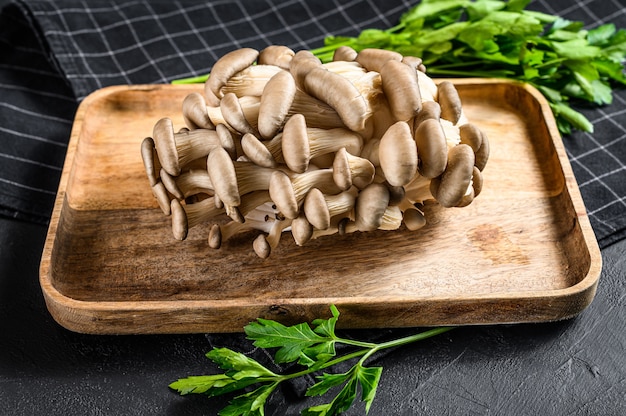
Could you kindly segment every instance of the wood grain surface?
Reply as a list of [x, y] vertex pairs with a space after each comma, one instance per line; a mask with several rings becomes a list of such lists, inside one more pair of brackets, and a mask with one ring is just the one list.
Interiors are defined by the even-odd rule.
[[487, 79], [455, 79], [467, 117], [489, 136], [492, 154], [484, 172], [484, 190], [469, 207], [446, 209], [433, 205], [426, 209], [427, 226], [420, 231], [398, 230], [323, 237], [298, 248], [291, 238], [284, 238], [266, 261], [256, 257], [251, 247], [254, 233], [244, 233], [215, 251], [207, 246], [208, 224], [191, 229], [188, 238], [181, 242], [173, 239], [169, 218], [162, 214], [149, 188], [139, 150], [142, 139], [151, 135], [153, 124], [161, 117], [171, 117], [176, 128], [183, 126], [180, 104], [188, 92], [201, 90], [202, 86], [147, 85], [110, 87], [95, 92], [84, 101], [78, 110], [40, 268], [40, 282], [49, 311], [60, 324], [74, 331], [89, 333], [162, 333], [235, 332], [259, 316], [293, 323], [328, 315], [328, 304], [340, 306], [343, 327], [392, 327], [552, 321], [576, 315], [592, 301], [601, 269], [601, 257], [575, 180], [548, 105], [536, 90], [523, 84]]

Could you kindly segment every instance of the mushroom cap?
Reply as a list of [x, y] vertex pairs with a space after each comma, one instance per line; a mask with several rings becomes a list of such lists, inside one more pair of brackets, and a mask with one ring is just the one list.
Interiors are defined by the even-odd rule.
[[460, 126], [459, 125], [460, 142], [468, 145], [471, 147], [475, 154], [482, 145], [482, 137], [483, 135], [479, 128], [473, 124], [467, 123]]
[[408, 65], [396, 60], [389, 60], [384, 64], [380, 70], [383, 91], [389, 103], [393, 116], [396, 121], [408, 121], [421, 111], [422, 105], [422, 101], [417, 78], [416, 70]]
[[441, 108], [439, 104], [435, 101], [426, 101], [422, 103], [422, 107], [419, 113], [415, 116], [414, 121], [414, 129], [416, 129], [424, 120], [428, 119], [432, 119], [439, 120], [441, 115]]
[[250, 48], [240, 48], [227, 53], [217, 60], [211, 69], [211, 73], [206, 82], [206, 86], [216, 97], [220, 98], [224, 95], [220, 92], [222, 87], [227, 82], [230, 77], [253, 64], [256, 60], [259, 54], [257, 50]]
[[483, 133], [482, 136], [482, 140], [480, 148], [477, 151], [475, 155], [475, 164], [477, 168], [482, 172], [486, 166], [490, 153], [490, 146], [489, 141], [487, 135]]
[[257, 62], [260, 65], [274, 65], [284, 69], [288, 70], [295, 53], [292, 49], [286, 46], [282, 45], [270, 45], [260, 51]]
[[172, 198], [170, 196], [168, 192], [163, 183], [160, 181], [151, 187], [152, 192], [158, 204], [162, 211], [166, 215], [171, 215], [171, 207], [170, 202]]
[[346, 61], [350, 62], [355, 60], [358, 54], [356, 50], [349, 46], [341, 46], [334, 51], [332, 61]]
[[302, 173], [306, 171], [309, 165], [310, 157], [310, 149], [305, 117], [301, 114], [293, 114], [284, 125], [282, 133], [282, 141], [281, 145], [283, 158], [286, 164], [293, 172]]
[[160, 179], [166, 190], [170, 193], [176, 198], [180, 200], [184, 199], [185, 197], [184, 193], [181, 190], [176, 182], [175, 177], [169, 174], [165, 169], [160, 169]]
[[[352, 172], [350, 168], [349, 155], [344, 146], [338, 151], [336, 152], [334, 158], [332, 167], [333, 173], [333, 179], [337, 186], [343, 190], [349, 189], [352, 185]], [[373, 179], [373, 172], [372, 177]]]
[[448, 151], [448, 163], [444, 172], [438, 177], [431, 180], [430, 187], [431, 193], [442, 206], [447, 208], [455, 206], [460, 203], [469, 188], [473, 173], [474, 163], [474, 154], [470, 146], [465, 144], [459, 144]]
[[307, 74], [314, 68], [321, 67], [322, 63], [314, 54], [307, 50], [301, 50], [296, 52], [290, 64], [289, 70], [296, 84], [301, 90], [305, 90], [304, 85], [304, 80]]
[[401, 62], [407, 65], [418, 71], [420, 71], [424, 73], [426, 72], [426, 68], [423, 64], [423, 60], [421, 58], [413, 56], [407, 56], [403, 56], [403, 57]]
[[359, 52], [355, 60], [361, 65], [369, 71], [381, 72], [382, 67], [390, 60], [394, 60], [400, 62], [403, 58], [402, 54], [393, 51], [375, 48], [365, 48]]
[[409, 230], [414, 231], [420, 229], [426, 225], [426, 220], [422, 212], [415, 208], [409, 208], [403, 211], [403, 219], [404, 223]]
[[169, 173], [174, 176], [176, 176], [180, 173], [181, 169], [179, 162], [178, 151], [176, 145], [172, 120], [166, 117], [167, 118], [162, 118], [155, 123], [153, 130], [153, 138], [158, 157], [162, 167]]
[[443, 81], [438, 86], [438, 101], [441, 107], [441, 118], [448, 120], [453, 124], [457, 124], [462, 114], [462, 104], [457, 90], [453, 83], [449, 81]]
[[154, 186], [159, 180], [159, 172], [161, 168], [159, 160], [157, 156], [154, 140], [150, 137], [143, 138], [141, 145], [141, 154], [146, 174], [148, 178], [150, 186]]
[[186, 125], [191, 129], [201, 128], [208, 129], [213, 129], [215, 128], [208, 115], [206, 102], [204, 96], [198, 92], [189, 93], [183, 100], [182, 105], [182, 114]]
[[222, 237], [221, 228], [219, 224], [213, 224], [211, 227], [208, 238], [208, 244], [210, 248], [216, 249], [220, 248], [222, 243]]
[[250, 133], [255, 133], [255, 129], [250, 124], [246, 118], [242, 107], [238, 97], [233, 93], [226, 93], [220, 102], [220, 109], [225, 121], [234, 129], [241, 134]]
[[438, 120], [434, 119], [426, 119], [420, 123], [415, 131], [415, 140], [419, 162], [418, 165], [418, 170], [421, 175], [427, 178], [435, 178], [442, 174], [446, 167], [448, 156], [448, 148], [446, 138], [442, 127]]
[[234, 165], [226, 150], [218, 146], [208, 154], [207, 161], [207, 170], [217, 196], [223, 202], [225, 206], [236, 207], [241, 203], [236, 173]]
[[309, 223], [319, 230], [326, 230], [330, 225], [330, 214], [325, 197], [319, 189], [313, 187], [307, 194], [304, 200], [303, 211]]
[[237, 155], [237, 150], [235, 141], [231, 132], [226, 125], [222, 124], [215, 125], [215, 130], [219, 141], [221, 145], [227, 152], [231, 159], [235, 160]]
[[333, 173], [333, 178], [338, 187], [343, 190], [347, 190], [353, 184], [359, 188], [362, 188], [368, 185], [373, 181], [375, 173], [375, 167], [368, 159], [350, 154], [345, 147], [341, 147], [335, 154], [332, 167]]
[[271, 152], [256, 136], [250, 133], [245, 133], [241, 140], [242, 151], [248, 159], [257, 165], [268, 168], [275, 168], [277, 164]]
[[334, 73], [320, 66], [311, 69], [304, 77], [304, 87], [305, 91], [314, 97], [326, 103], [335, 110], [346, 127], [354, 131], [361, 131], [365, 129], [365, 121], [370, 116], [367, 101], [354, 84], [344, 77], [336, 73]]
[[260, 234], [253, 240], [253, 248], [258, 257], [262, 259], [266, 259], [270, 256], [272, 249], [270, 244], [264, 234]]
[[171, 204], [172, 230], [174, 238], [181, 241], [187, 238], [188, 231], [188, 225], [187, 216], [183, 206], [177, 199], [172, 199], [170, 203]]
[[478, 167], [474, 166], [472, 177], [472, 187], [474, 191], [474, 197], [477, 197], [482, 191], [484, 181], [482, 173]]
[[276, 206], [278, 211], [287, 218], [295, 219], [298, 216], [299, 210], [298, 202], [290, 179], [284, 172], [277, 170], [271, 175], [269, 190], [270, 197]]
[[380, 164], [387, 182], [393, 186], [402, 186], [408, 184], [413, 178], [417, 172], [418, 164], [418, 155], [415, 141], [413, 138], [411, 130], [407, 123], [403, 121], [398, 121], [389, 127], [381, 139], [379, 149], [379, 156]]
[[272, 139], [278, 131], [283, 125], [296, 95], [296, 86], [294, 78], [287, 71], [280, 71], [270, 78], [265, 87], [262, 94], [259, 108], [258, 123], [258, 130], [261, 136], [265, 139]]
[[309, 222], [303, 213], [302, 213], [292, 220], [291, 227], [291, 232], [294, 239], [296, 245], [301, 246], [305, 244], [312, 238], [313, 234], [313, 226]]
[[389, 193], [388, 189], [384, 184], [372, 183], [360, 192], [356, 201], [355, 208], [355, 225], [359, 231], [373, 231], [379, 228], [382, 222], [382, 218], [388, 206], [389, 198]]

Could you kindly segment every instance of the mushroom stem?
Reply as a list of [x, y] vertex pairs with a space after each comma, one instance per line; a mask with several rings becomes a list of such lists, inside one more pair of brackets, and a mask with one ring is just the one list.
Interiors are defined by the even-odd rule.
[[167, 118], [161, 118], [155, 125], [153, 131], [153, 138], [161, 166], [171, 175], [177, 176], [185, 165], [193, 160], [205, 157], [215, 148], [222, 148], [222, 143], [215, 130], [199, 129], [186, 131], [175, 133], [171, 119]]
[[404, 186], [405, 192], [405, 197], [411, 204], [418, 203], [422, 203], [428, 200], [433, 200], [434, 198], [430, 190], [430, 179], [426, 178], [421, 175], [416, 175], [414, 179], [408, 184]]
[[304, 200], [303, 209], [305, 215], [309, 222], [317, 229], [324, 230], [330, 226], [331, 218], [337, 215], [350, 211], [354, 208], [357, 194], [356, 189], [345, 191], [335, 195], [325, 195], [318, 188], [313, 188], [307, 194]]
[[177, 176], [170, 176], [163, 168], [161, 171], [161, 179], [167, 190], [178, 199], [182, 200], [190, 196], [198, 194], [207, 194], [212, 196], [214, 191], [213, 185], [206, 169], [194, 169], [183, 172]]
[[319, 188], [323, 193], [335, 194], [341, 191], [334, 182], [332, 169], [318, 169], [298, 174], [294, 174], [291, 178], [285, 173], [281, 171], [275, 171], [272, 175], [269, 186], [269, 191], [272, 201], [276, 204], [277, 208], [285, 217], [294, 219], [298, 216], [299, 210], [299, 206], [310, 189], [315, 188]]

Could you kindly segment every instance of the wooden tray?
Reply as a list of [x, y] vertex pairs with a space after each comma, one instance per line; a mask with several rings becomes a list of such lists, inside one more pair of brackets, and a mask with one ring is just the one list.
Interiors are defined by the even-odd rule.
[[140, 143], [160, 117], [171, 117], [177, 127], [183, 127], [180, 104], [188, 92], [201, 90], [202, 86], [119, 86], [102, 89], [87, 97], [78, 109], [40, 267], [40, 282], [49, 311], [60, 324], [74, 331], [101, 334], [235, 332], [257, 317], [276, 319], [289, 324], [329, 316], [329, 304], [339, 307], [342, 327], [394, 327], [534, 322], [564, 319], [576, 315], [592, 301], [601, 269], [601, 256], [558, 131], [546, 101], [535, 89], [521, 84], [488, 79], [455, 79], [468, 118], [481, 127], [491, 140], [491, 156], [484, 173], [484, 191], [469, 207], [452, 209], [434, 208], [427, 213], [430, 222], [420, 233], [403, 230], [324, 237], [299, 248], [287, 237], [266, 261], [258, 258], [250, 247], [254, 235], [243, 235], [216, 251], [207, 246], [208, 227], [195, 227], [182, 243], [172, 238], [169, 218], [163, 215], [151, 194], [140, 157]]

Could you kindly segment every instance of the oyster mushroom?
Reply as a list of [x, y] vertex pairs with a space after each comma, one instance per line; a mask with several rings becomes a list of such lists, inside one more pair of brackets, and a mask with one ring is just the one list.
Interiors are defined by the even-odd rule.
[[275, 136], [284, 123], [295, 97], [296, 91], [296, 85], [292, 76], [287, 71], [280, 71], [269, 80], [264, 89], [261, 98], [258, 117], [258, 130], [261, 136], [265, 139], [270, 139]]
[[357, 51], [352, 48], [348, 46], [341, 46], [335, 50], [333, 54], [333, 61], [346, 61], [348, 62], [355, 61], [358, 55]]
[[171, 201], [172, 220], [172, 231], [175, 238], [179, 240], [185, 240], [188, 234], [188, 230], [200, 224], [214, 220], [218, 216], [224, 213], [224, 210], [216, 207], [212, 197], [190, 204], [183, 205], [179, 201], [175, 199]]
[[206, 82], [207, 86], [214, 95], [220, 99], [223, 95], [221, 89], [233, 75], [252, 65], [256, 60], [259, 54], [257, 50], [250, 48], [241, 48], [227, 53], [217, 60], [213, 66], [209, 77]]
[[444, 207], [453, 207], [460, 203], [463, 197], [470, 188], [473, 174], [474, 162], [475, 159], [474, 154], [470, 146], [465, 144], [461, 144], [452, 148], [448, 153], [448, 162], [445, 170], [440, 176], [431, 180], [430, 189], [432, 194], [439, 203]]
[[290, 178], [287, 174], [281, 171], [274, 171], [270, 180], [269, 190], [270, 196], [277, 208], [285, 217], [293, 219], [297, 217], [300, 210], [300, 205], [309, 190], [315, 187], [326, 193], [333, 194], [341, 191], [333, 181], [333, 173], [331, 169], [317, 169], [294, 175]]
[[295, 55], [295, 52], [290, 48], [286, 46], [280, 45], [270, 45], [260, 51], [257, 62], [260, 65], [273, 65], [283, 69], [288, 70], [290, 66], [291, 61]]
[[380, 70], [383, 91], [389, 103], [390, 108], [395, 121], [408, 121], [421, 111], [422, 105], [422, 101], [415, 69], [397, 60], [390, 60], [384, 64]]
[[332, 217], [350, 211], [354, 208], [357, 194], [356, 190], [346, 191], [333, 195], [326, 195], [316, 188], [312, 188], [307, 194], [304, 200], [303, 211], [307, 219], [316, 229], [323, 230], [330, 227]]
[[141, 147], [141, 154], [146, 174], [149, 180], [150, 186], [154, 186], [159, 180], [159, 174], [161, 167], [155, 146], [154, 140], [150, 137], [147, 137], [142, 140]]
[[444, 132], [439, 120], [433, 119], [426, 119], [420, 123], [415, 131], [414, 137], [417, 148], [418, 160], [418, 170], [421, 175], [427, 178], [433, 178], [441, 175], [445, 168], [447, 163], [448, 153], [448, 146]]
[[192, 161], [207, 156], [214, 149], [223, 147], [222, 143], [214, 130], [203, 129], [199, 129], [176, 133], [174, 132], [173, 123], [169, 118], [161, 118], [155, 125], [153, 131], [153, 138], [158, 157], [161, 165], [170, 175], [178, 175], [186, 164]]
[[297, 173], [302, 173], [306, 171], [309, 165], [310, 160], [324, 154], [333, 153], [342, 148], [346, 148], [347, 151], [354, 154], [360, 154], [363, 144], [363, 140], [360, 135], [344, 128], [324, 129], [307, 127], [305, 117], [300, 114], [296, 114], [289, 119], [285, 124], [283, 129], [281, 142], [282, 156], [287, 166], [293, 171]]
[[449, 121], [453, 124], [457, 124], [462, 115], [462, 103], [455, 86], [451, 81], [443, 81], [438, 86], [438, 101], [441, 107], [441, 118]]
[[389, 61], [396, 61], [400, 62], [403, 58], [402, 54], [393, 51], [374, 48], [366, 48], [359, 52], [355, 60], [361, 65], [369, 71], [380, 72], [384, 65]]
[[321, 67], [314, 67], [304, 76], [304, 88], [306, 92], [329, 105], [336, 111], [343, 122], [348, 128], [354, 131], [362, 131], [365, 127], [365, 121], [370, 114], [366, 100], [357, 88], [347, 79], [339, 75]]
[[197, 92], [194, 92], [187, 95], [184, 99], [182, 105], [182, 113], [185, 123], [190, 130], [201, 128], [206, 129], [214, 129], [215, 127], [208, 116], [206, 100], [203, 95]]
[[226, 93], [220, 102], [220, 109], [226, 123], [239, 133], [243, 134], [247, 133], [256, 134], [256, 130], [247, 120], [243, 109], [238, 97], [233, 93]]
[[359, 188], [363, 188], [372, 182], [375, 174], [375, 168], [371, 161], [365, 158], [353, 155], [342, 147], [335, 154], [332, 167], [334, 181], [340, 189], [349, 189], [353, 184]]
[[418, 166], [418, 150], [410, 128], [406, 122], [402, 121], [398, 121], [389, 128], [380, 140], [379, 153], [380, 166], [388, 183], [394, 186], [402, 186], [408, 184], [413, 178], [417, 172]]
[[372, 183], [360, 192], [355, 205], [355, 227], [360, 231], [373, 231], [379, 228], [382, 223], [383, 215], [389, 204], [389, 190], [384, 184]]
[[274, 220], [268, 234], [259, 234], [253, 242], [253, 248], [258, 257], [264, 259], [268, 258], [273, 250], [278, 246], [280, 239], [284, 230], [291, 225], [292, 219], [285, 219], [281, 220]]
[[276, 168], [277, 163], [273, 156], [269, 146], [260, 141], [255, 135], [249, 133], [245, 133], [241, 140], [241, 145], [244, 155], [251, 161], [257, 165], [269, 168]]

